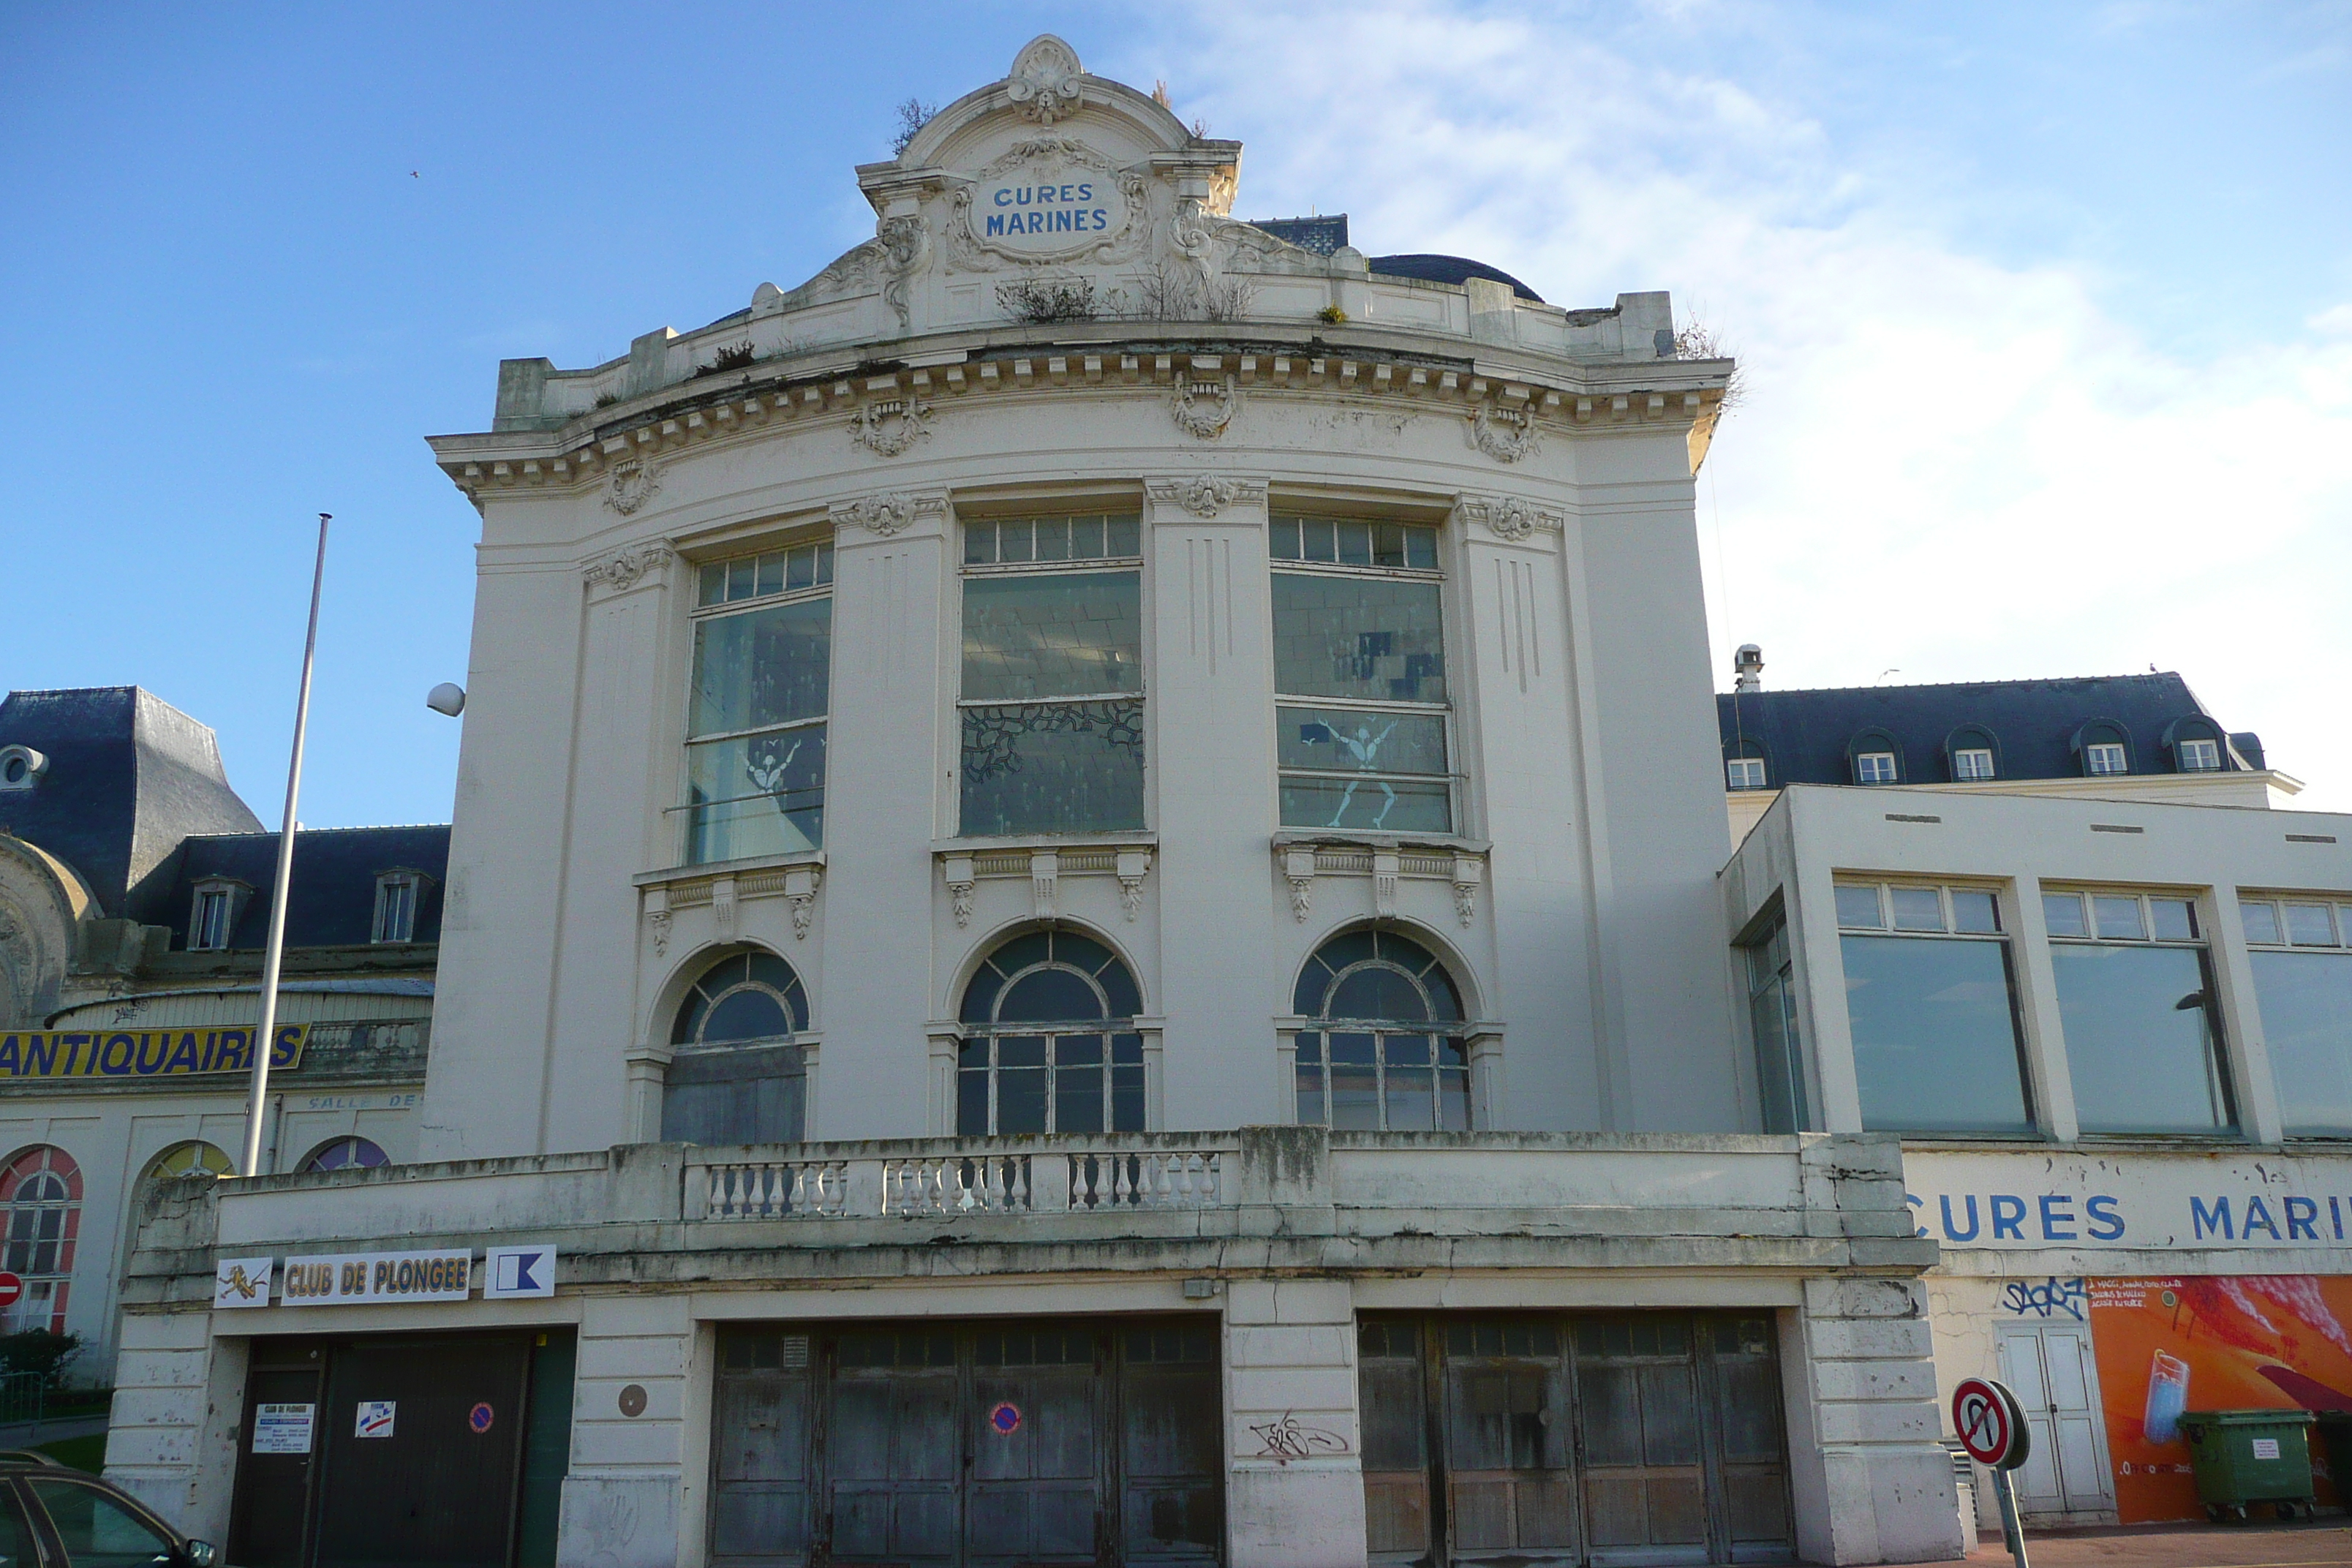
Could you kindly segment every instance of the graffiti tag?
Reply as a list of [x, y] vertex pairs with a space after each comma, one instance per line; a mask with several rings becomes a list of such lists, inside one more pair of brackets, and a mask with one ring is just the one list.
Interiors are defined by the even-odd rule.
[[1263, 1446], [1256, 1458], [1286, 1465], [1293, 1459], [1304, 1459], [1319, 1453], [1342, 1454], [1349, 1451], [1345, 1438], [1326, 1429], [1305, 1426], [1297, 1421], [1294, 1412], [1286, 1412], [1279, 1421], [1252, 1425], [1250, 1430], [1260, 1438]]
[[2087, 1294], [2084, 1279], [2079, 1278], [2063, 1279], [2053, 1277], [2040, 1284], [2024, 1281], [2012, 1282], [2005, 1288], [2001, 1304], [2011, 1313], [2021, 1316], [2031, 1314], [2046, 1320], [2063, 1311], [2078, 1321], [2086, 1320]]

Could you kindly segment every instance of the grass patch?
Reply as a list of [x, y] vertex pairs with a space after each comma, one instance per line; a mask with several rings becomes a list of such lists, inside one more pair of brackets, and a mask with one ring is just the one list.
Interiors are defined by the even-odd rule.
[[65, 1466], [92, 1474], [102, 1472], [108, 1434], [100, 1432], [37, 1445], [37, 1450], [56, 1458]]

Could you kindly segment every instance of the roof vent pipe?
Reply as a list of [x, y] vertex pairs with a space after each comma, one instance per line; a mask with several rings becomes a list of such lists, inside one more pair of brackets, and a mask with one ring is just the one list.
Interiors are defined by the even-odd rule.
[[1736, 651], [1734, 664], [1736, 691], [1756, 691], [1761, 689], [1761, 677], [1764, 662], [1759, 645], [1742, 644]]

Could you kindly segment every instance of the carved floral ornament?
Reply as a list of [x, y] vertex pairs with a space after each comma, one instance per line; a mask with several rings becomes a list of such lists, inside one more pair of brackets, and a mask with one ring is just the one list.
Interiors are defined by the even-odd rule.
[[659, 489], [661, 473], [659, 465], [645, 458], [630, 458], [616, 463], [608, 470], [605, 486], [604, 504], [623, 516], [633, 515]]
[[853, 441], [885, 458], [897, 457], [930, 434], [931, 406], [909, 396], [877, 400], [861, 405], [850, 417], [849, 433]]
[[945, 515], [946, 496], [938, 494], [880, 493], [834, 505], [829, 515], [836, 526], [856, 526], [887, 538], [898, 533], [924, 516]]
[[674, 558], [674, 552], [667, 543], [655, 542], [625, 547], [588, 559], [580, 564], [583, 579], [592, 585], [600, 585], [616, 592], [631, 588], [643, 577], [663, 572]]
[[1202, 519], [1213, 519], [1239, 504], [1264, 500], [1266, 488], [1263, 482], [1222, 478], [1209, 475], [1199, 475], [1181, 479], [1156, 479], [1146, 482], [1147, 492], [1157, 502], [1177, 506]]
[[1221, 435], [1232, 421], [1242, 399], [1236, 377], [1228, 372], [1222, 380], [1196, 379], [1183, 383], [1171, 403], [1171, 415], [1178, 426], [1198, 438], [1212, 439]]
[[1454, 514], [1463, 523], [1482, 525], [1498, 538], [1514, 542], [1524, 542], [1538, 531], [1559, 531], [1564, 529], [1564, 515], [1517, 498], [1465, 495], [1458, 498]]
[[1056, 37], [1044, 34], [1025, 47], [1014, 61], [1005, 89], [1015, 110], [1031, 121], [1047, 125], [1076, 111], [1084, 102], [1081, 63], [1073, 47]]
[[1526, 405], [1509, 406], [1489, 402], [1479, 404], [1468, 416], [1470, 444], [1488, 457], [1504, 463], [1515, 462], [1532, 454], [1538, 447], [1538, 435], [1533, 410]]

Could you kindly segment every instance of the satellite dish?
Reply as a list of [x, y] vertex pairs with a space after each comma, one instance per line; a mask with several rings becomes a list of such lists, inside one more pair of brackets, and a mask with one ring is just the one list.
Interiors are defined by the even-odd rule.
[[456, 717], [462, 713], [466, 700], [465, 689], [453, 682], [443, 682], [434, 687], [425, 699], [426, 706], [436, 711], [450, 717]]

